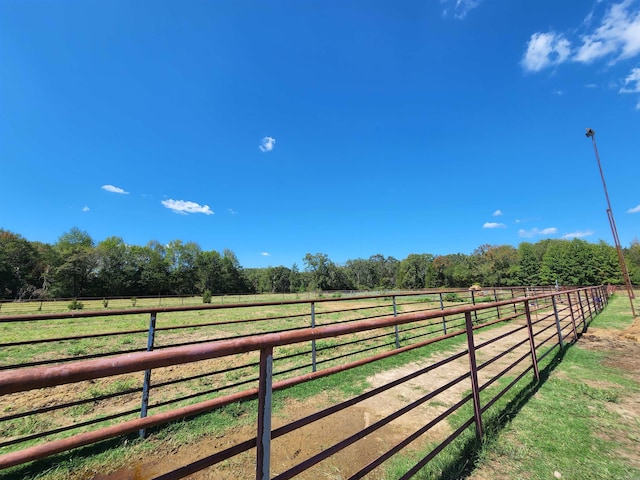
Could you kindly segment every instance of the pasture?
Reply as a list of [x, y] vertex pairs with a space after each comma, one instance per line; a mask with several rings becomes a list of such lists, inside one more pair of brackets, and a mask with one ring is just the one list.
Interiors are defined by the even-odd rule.
[[[172, 346], [250, 337], [273, 331], [291, 331], [307, 328], [311, 320], [317, 326], [346, 324], [364, 318], [373, 319], [411, 312], [428, 312], [461, 304], [442, 305], [440, 294], [425, 293], [403, 297], [390, 296], [349, 300], [337, 298], [326, 301], [307, 303], [216, 308], [206, 310], [157, 312], [154, 348], [161, 349]], [[39, 399], [34, 391], [3, 396], [5, 412], [4, 422], [14, 431], [1, 430], [5, 435], [4, 452], [19, 444], [13, 441], [22, 435], [23, 442], [36, 442], [69, 433], [63, 419], [73, 418], [73, 433], [139, 416], [141, 385], [140, 375], [128, 374], [49, 388], [45, 398]], [[126, 436], [126, 448], [109, 441], [37, 462], [33, 468], [51, 467], [53, 478], [93, 478], [86, 472], [126, 465], [132, 457], [150, 449], [161, 450], [166, 442], [190, 446], [217, 431], [215, 437], [226, 442], [237, 436], [238, 429], [247, 428], [255, 422], [255, 400], [228, 405], [187, 422], [151, 430], [145, 441]], [[341, 364], [441, 336], [444, 330], [459, 331], [464, 322], [463, 315], [452, 315], [444, 322], [439, 318], [392, 327], [386, 327], [308, 343], [277, 347], [274, 351], [274, 381]], [[149, 414], [240, 391], [257, 382], [258, 358], [254, 353], [153, 369]], [[37, 358], [30, 361], [44, 366], [51, 362], [64, 363], [73, 359], [122, 353], [121, 348], [130, 349], [135, 338], [137, 348], [144, 349], [148, 338], [148, 314], [138, 311], [115, 317], [92, 317], [56, 319], [62, 329], [56, 333], [59, 342], [86, 342], [81, 351], [51, 348], [51, 336], [30, 334], [39, 349]], [[370, 389], [373, 375], [422, 361], [444, 351], [452, 352], [465, 339], [457, 336], [325, 378], [321, 380], [297, 385], [274, 395], [274, 413], [277, 419], [297, 405], [299, 409], [326, 402], [335, 402]], [[475, 312], [474, 322], [480, 324], [518, 312], [512, 304]], [[546, 325], [550, 303], [536, 302], [541, 331], [551, 331]], [[129, 344], [104, 343], [116, 330], [117, 321], [121, 338], [131, 337]], [[15, 354], [3, 359], [4, 369], [11, 369], [19, 359]], [[22, 408], [36, 413], [24, 416], [20, 406], [9, 404], [20, 397], [26, 402]], [[26, 478], [35, 478], [35, 471], [28, 466], [18, 470]], [[21, 322], [7, 322], [3, 327], [12, 325], [17, 339]], [[551, 344], [538, 350], [543, 358], [554, 348]], [[568, 340], [573, 335], [569, 321], [564, 327]], [[69, 462], [73, 464], [74, 477], [69, 477]], [[482, 328], [499, 331], [499, 324]], [[484, 398], [493, 391], [492, 387], [482, 394]], [[300, 449], [293, 449], [292, 456], [298, 456]], [[232, 463], [227, 465], [231, 473], [235, 467]], [[589, 304], [589, 319], [594, 315]], [[69, 332], [80, 338], [68, 338]], [[41, 417], [43, 425], [33, 420]], [[511, 295], [510, 291], [494, 295]]]

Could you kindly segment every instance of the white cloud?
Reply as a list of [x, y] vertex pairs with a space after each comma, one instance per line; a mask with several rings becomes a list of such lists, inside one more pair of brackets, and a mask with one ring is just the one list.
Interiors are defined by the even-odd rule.
[[[608, 66], [612, 66], [622, 60], [630, 59], [640, 55], [640, 0], [623, 0], [609, 6], [597, 19], [595, 9], [588, 14], [581, 27], [563, 33], [549, 32], [537, 32], [531, 35], [521, 63], [525, 71], [536, 72], [569, 61], [590, 64], [599, 60], [608, 60]], [[622, 93], [640, 93], [640, 71], [634, 68], [624, 81], [624, 86], [618, 91]], [[595, 84], [587, 84], [586, 88], [595, 88]], [[596, 8], [605, 2], [597, 1]], [[640, 111], [640, 100], [636, 106]], [[585, 33], [577, 34], [580, 30]]]
[[611, 60], [611, 64], [624, 59], [632, 58], [640, 53], [640, 11], [637, 7], [637, 0], [625, 0], [611, 6], [604, 16], [601, 23], [591, 32], [581, 37], [581, 43], [576, 52], [574, 58], [577, 62], [589, 63], [606, 56], [614, 55], [617, 57]]
[[215, 214], [208, 205], [201, 205], [197, 203], [189, 201], [168, 199], [161, 202], [165, 207], [177, 213], [185, 215], [189, 213], [202, 213], [208, 215]]
[[261, 252], [261, 255], [264, 256], [270, 256], [270, 253], [266, 252]]
[[640, 68], [634, 68], [629, 75], [625, 78], [624, 82], [624, 86], [620, 89], [620, 93], [640, 93]]
[[237, 211], [233, 210], [235, 209], [229, 208], [228, 211], [228, 213], [233, 215], [237, 214]]
[[259, 148], [262, 152], [267, 152], [273, 150], [274, 146], [275, 146], [276, 142], [275, 138], [267, 136], [262, 139]]
[[503, 212], [499, 209], [497, 210], [491, 215], [495, 217], [496, 216], [502, 216], [503, 214]]
[[564, 239], [581, 238], [593, 235], [593, 232], [590, 230], [586, 230], [584, 231], [578, 231], [567, 234], [562, 237]]
[[89, 207], [85, 205], [82, 209], [83, 212], [87, 212], [91, 209]]
[[527, 49], [521, 62], [526, 71], [536, 72], [548, 67], [560, 64], [567, 60], [571, 54], [570, 42], [561, 34], [556, 34], [555, 32], [543, 33], [538, 32], [531, 35], [531, 37], [527, 45]]
[[531, 238], [537, 236], [552, 235], [557, 233], [557, 228], [553, 227], [549, 227], [541, 230], [537, 228], [535, 228], [528, 230], [521, 229], [518, 231], [518, 235], [523, 238]]
[[553, 94], [559, 96], [560, 96], [564, 95], [564, 91], [562, 90], [556, 89], [552, 91]]
[[506, 228], [506, 225], [502, 223], [492, 222], [487, 222], [483, 224], [483, 228], [487, 229], [500, 228]]
[[640, 213], [640, 205], [637, 206], [628, 210], [627, 209], [627, 213]]
[[[454, 17], [458, 19], [464, 19], [468, 13], [470, 11], [480, 5], [483, 0], [441, 0], [441, 3], [447, 5], [453, 2], [455, 2], [452, 9]], [[445, 8], [443, 11], [443, 16], [447, 17], [449, 9]]]
[[103, 185], [101, 188], [106, 191], [113, 193], [124, 194], [128, 194], [130, 193], [126, 191], [121, 188], [111, 185], [107, 184], [109, 185]]

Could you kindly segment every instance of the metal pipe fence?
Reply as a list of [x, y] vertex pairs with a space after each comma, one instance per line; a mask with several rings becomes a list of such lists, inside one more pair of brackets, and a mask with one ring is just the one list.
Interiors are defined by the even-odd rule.
[[[66, 328], [74, 328], [80, 318], [92, 328], [103, 327], [95, 318], [122, 319], [123, 329], [35, 339], [31, 344], [65, 346], [72, 342], [141, 336], [147, 343], [130, 349], [95, 348], [94, 352], [17, 362], [9, 355], [0, 358], [0, 401], [5, 415], [0, 416], [0, 438], [0, 468], [10, 467], [100, 441], [135, 432], [143, 436], [148, 428], [252, 398], [258, 398], [258, 424], [256, 437], [217, 453], [194, 465], [181, 467], [166, 478], [179, 478], [252, 449], [256, 449], [256, 478], [270, 479], [270, 441], [381, 393], [411, 379], [426, 374], [467, 356], [468, 372], [431, 391], [392, 414], [272, 478], [290, 478], [317, 465], [343, 449], [468, 379], [472, 392], [372, 462], [364, 466], [351, 478], [361, 478], [469, 403], [473, 405], [473, 416], [465, 421], [450, 435], [403, 476], [407, 479], [473, 423], [478, 439], [483, 436], [483, 414], [531, 370], [539, 380], [538, 363], [558, 348], [577, 340], [593, 317], [603, 309], [611, 292], [603, 286], [562, 291], [521, 289], [523, 295], [516, 297], [514, 289], [494, 289], [480, 293], [433, 291], [363, 296], [355, 298], [190, 307], [169, 307], [133, 311], [75, 312], [50, 316], [0, 317], [0, 326], [61, 324]], [[420, 369], [410, 375], [277, 429], [270, 428], [272, 392], [413, 350], [422, 349], [452, 337], [466, 337], [466, 349]], [[85, 412], [66, 424], [49, 424], [22, 434], [11, 434], [11, 426], [27, 423], [38, 426], [54, 412]], [[49, 401], [20, 408], [11, 406], [18, 397], [39, 389], [51, 392]], [[480, 395], [518, 370], [515, 378], [487, 401]], [[97, 405], [114, 402], [125, 407], [106, 416], [90, 412]], [[498, 325], [509, 325], [511, 329], [488, 339], [476, 340], [477, 332], [485, 332]], [[512, 342], [491, 358], [478, 358], [489, 346]], [[71, 386], [88, 393], [84, 398], [70, 400], [64, 391]], [[149, 315], [148, 329], [126, 327], [144, 315]], [[506, 359], [517, 358], [486, 379], [484, 373]], [[23, 340], [1, 343], [0, 351], [28, 344]], [[190, 318], [210, 311], [221, 314], [215, 319]], [[164, 316], [174, 316], [164, 325]]]

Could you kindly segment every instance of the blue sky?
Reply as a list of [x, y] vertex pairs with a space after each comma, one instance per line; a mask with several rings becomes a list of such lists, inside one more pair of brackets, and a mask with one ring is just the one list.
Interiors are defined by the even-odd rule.
[[337, 263], [378, 254], [404, 259], [409, 253], [470, 253], [481, 244], [517, 244], [547, 238], [575, 238], [613, 243], [606, 215], [606, 203], [591, 141], [584, 136], [586, 126], [594, 129], [621, 242], [627, 247], [640, 233], [640, 1], [541, 0], [534, 2], [499, 0], [344, 1], [340, 0], [195, 0], [191, 1], [2, 0], [0, 8], [0, 226], [32, 240], [51, 243], [74, 226], [87, 231], [97, 243], [114, 234], [133, 244], [179, 239], [198, 242], [203, 249], [233, 249], [244, 268], [301, 264], [305, 253], [324, 252]]

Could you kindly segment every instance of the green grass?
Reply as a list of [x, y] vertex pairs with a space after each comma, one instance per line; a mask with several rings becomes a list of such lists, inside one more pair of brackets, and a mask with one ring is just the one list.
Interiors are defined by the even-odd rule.
[[[612, 296], [607, 306], [602, 313], [597, 316], [591, 326], [599, 328], [605, 328], [619, 330], [629, 327], [633, 322], [629, 300], [626, 295], [617, 294]], [[640, 292], [637, 293], [634, 302], [634, 307], [637, 314], [640, 314], [640, 299], [639, 301]]]
[[[415, 476], [419, 479], [450, 480], [470, 477], [482, 479], [502, 478], [530, 480], [554, 478], [554, 472], [560, 473], [562, 478], [590, 480], [594, 479], [621, 480], [640, 479], [640, 472], [625, 456], [625, 450], [634, 452], [637, 460], [640, 435], [640, 424], [621, 415], [616, 407], [621, 403], [635, 400], [640, 392], [640, 385], [629, 373], [604, 365], [612, 353], [582, 348], [579, 341], [541, 365], [541, 383], [536, 383], [528, 375], [483, 415], [485, 438], [483, 442], [477, 442], [473, 425]], [[595, 318], [592, 327], [624, 329], [631, 324], [628, 301], [626, 297], [615, 297], [602, 314]], [[394, 459], [388, 467], [387, 478], [398, 478], [435, 445], [428, 445], [424, 451]], [[471, 405], [469, 403], [449, 419], [454, 428], [472, 415]], [[483, 392], [485, 400], [493, 392]], [[502, 378], [502, 386], [510, 380]]]
[[[628, 425], [610, 405], [637, 395], [640, 389], [637, 383], [621, 379], [619, 372], [603, 366], [602, 355], [575, 346], [568, 349], [562, 363], [536, 394], [525, 405], [498, 436], [488, 442], [484, 462], [491, 471], [504, 472], [506, 478], [519, 478], [540, 479], [549, 478], [556, 470], [569, 479], [640, 479], [640, 470], [633, 468], [622, 456], [617, 438], [637, 435], [637, 425]], [[600, 387], [584, 382], [594, 376], [606, 379], [612, 386]]]
[[[138, 441], [135, 436], [105, 442], [7, 471], [0, 471], [0, 479], [16, 478], [46, 480], [57, 480], [83, 477], [72, 477], [70, 472], [101, 471], [107, 465], [112, 468], [127, 464], [128, 459], [141, 456], [166, 444], [187, 445], [215, 432], [221, 432], [239, 425], [255, 423], [256, 401], [247, 401], [222, 408], [210, 413], [160, 428], [150, 430], [151, 437], [144, 441]], [[311, 382], [304, 383], [274, 394], [274, 414], [283, 407], [286, 397], [302, 400], [327, 392], [336, 400], [360, 394], [369, 387], [365, 379], [381, 371], [391, 369], [445, 351], [452, 351], [464, 342], [464, 337], [455, 337], [430, 346], [391, 357], [383, 361], [370, 364]], [[462, 436], [451, 449], [442, 453], [430, 465], [431, 471], [418, 478], [458, 478], [459, 472], [466, 472], [485, 457], [485, 450], [476, 444], [472, 430]], [[537, 385], [527, 384], [521, 390], [515, 389], [488, 412], [487, 422], [488, 431], [500, 431], [505, 420], [511, 418], [538, 389]], [[161, 314], [162, 325], [178, 325], [190, 321], [208, 321], [216, 311]], [[607, 401], [615, 396], [617, 389], [607, 387], [604, 393], [587, 384], [582, 384], [581, 398], [586, 397], [591, 401]], [[467, 419], [471, 411], [469, 406], [455, 417], [452, 422]], [[115, 318], [107, 330], [114, 328], [114, 323], [132, 321], [134, 316], [126, 316], [132, 318], [120, 320]], [[127, 385], [113, 385], [114, 392], [131, 387]], [[551, 359], [546, 367], [549, 372], [558, 364]], [[89, 412], [87, 408], [72, 412], [78, 416]], [[291, 307], [290, 312], [297, 312], [296, 308], [308, 309], [308, 305]], [[98, 329], [104, 319], [98, 319], [92, 325]], [[267, 309], [261, 309], [262, 317], [271, 314]], [[410, 463], [410, 459], [399, 459], [398, 463]], [[145, 323], [139, 314], [135, 322]], [[229, 372], [229, 377], [237, 376], [239, 372]], [[330, 341], [324, 339], [325, 345], [331, 345]], [[487, 445], [493, 441], [490, 434]], [[81, 319], [67, 321], [72, 323]], [[308, 322], [308, 317], [302, 322]], [[398, 478], [392, 475], [388, 478]]]

